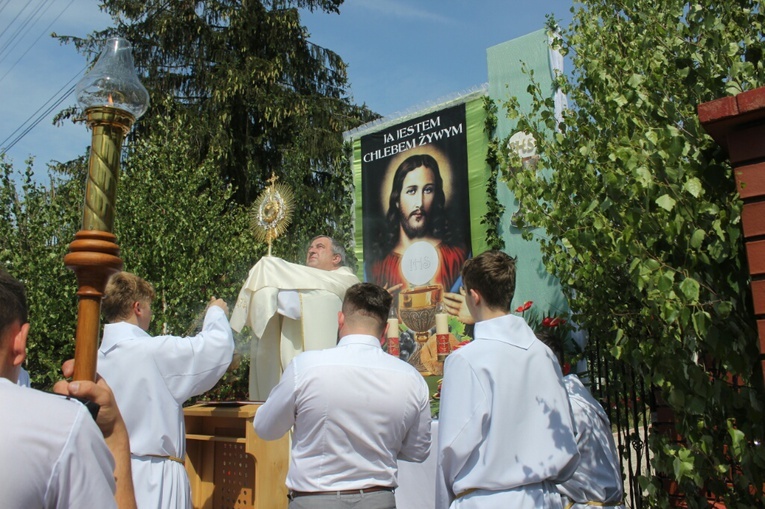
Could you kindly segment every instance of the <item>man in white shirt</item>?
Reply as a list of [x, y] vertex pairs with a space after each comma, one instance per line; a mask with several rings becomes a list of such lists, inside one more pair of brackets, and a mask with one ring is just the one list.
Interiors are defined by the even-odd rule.
[[214, 387], [231, 363], [234, 349], [233, 335], [227, 319], [228, 307], [222, 299], [212, 299], [206, 312], [201, 332], [194, 337], [151, 336], [147, 333], [152, 317], [151, 303], [154, 297], [154, 288], [141, 277], [122, 271], [112, 276], [107, 284], [102, 303], [102, 310], [106, 322], [97, 361], [98, 373], [109, 381], [125, 420], [129, 434], [135, 492], [139, 509], [190, 508], [191, 504], [190, 484], [184, 465], [186, 439], [183, 404], [190, 397], [204, 393]]
[[328, 236], [317, 236], [312, 240], [307, 252], [305, 265], [294, 264], [276, 257], [267, 256], [260, 259], [251, 269], [241, 290], [231, 317], [231, 328], [239, 333], [246, 325], [252, 329], [250, 364], [249, 398], [254, 401], [263, 401], [278, 382], [283, 370], [295, 356], [304, 351], [329, 348], [335, 345], [337, 338], [336, 316], [341, 307], [346, 289], [360, 280], [346, 265], [346, 256], [344, 247]]
[[[614, 509], [624, 509], [622, 502], [624, 495], [622, 473], [609, 419], [604, 409], [584, 385], [576, 374], [565, 374], [564, 381], [573, 413], [577, 445], [580, 455], [579, 465], [569, 480], [557, 485], [566, 509], [585, 509], [595, 507], [606, 507]], [[538, 333], [537, 337], [552, 350], [562, 367], [564, 362], [562, 343], [550, 333]]]
[[[85, 406], [78, 401], [16, 385], [21, 365], [26, 357], [26, 344], [30, 325], [27, 321], [26, 299], [23, 284], [0, 269], [0, 437], [0, 505], [7, 509], [39, 509], [79, 507], [120, 508], [135, 508], [130, 470], [129, 447], [126, 429], [109, 387], [101, 379], [97, 384], [91, 381], [59, 382], [55, 388], [59, 392], [92, 400], [101, 406], [96, 423]], [[71, 375], [74, 367], [71, 362], [65, 365], [65, 375]]]
[[438, 460], [436, 483], [436, 509], [512, 509], [562, 508], [562, 502], [554, 484], [570, 477], [579, 460], [570, 409], [559, 366], [552, 352], [538, 339], [523, 319], [509, 313], [515, 289], [515, 260], [501, 251], [489, 251], [464, 262], [462, 273], [467, 305], [475, 323], [474, 341], [450, 354], [445, 363], [439, 414]]
[[384, 352], [380, 346], [385, 335], [392, 297], [384, 288], [368, 283], [360, 283], [348, 288], [338, 317], [339, 341], [335, 348], [301, 353], [287, 366], [281, 380], [255, 415], [254, 426], [258, 435], [265, 440], [279, 439], [293, 427], [291, 461], [286, 483], [290, 493], [290, 509], [336, 508], [377, 509], [395, 508], [394, 490], [397, 485], [397, 459], [422, 463], [430, 452], [430, 410], [427, 384], [413, 366]]

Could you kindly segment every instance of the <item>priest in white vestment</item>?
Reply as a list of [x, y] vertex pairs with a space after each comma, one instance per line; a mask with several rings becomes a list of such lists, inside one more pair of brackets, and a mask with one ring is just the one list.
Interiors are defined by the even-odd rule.
[[254, 401], [264, 401], [273, 387], [279, 382], [283, 370], [295, 356], [304, 351], [331, 348], [337, 344], [337, 314], [341, 308], [346, 289], [360, 281], [357, 277], [345, 264], [345, 250], [330, 237], [320, 236], [313, 239], [307, 253], [305, 266], [292, 263], [276, 257], [267, 256], [260, 259], [251, 269], [238, 297], [230, 322], [232, 329], [238, 332], [248, 325], [252, 331], [250, 365], [249, 398]]

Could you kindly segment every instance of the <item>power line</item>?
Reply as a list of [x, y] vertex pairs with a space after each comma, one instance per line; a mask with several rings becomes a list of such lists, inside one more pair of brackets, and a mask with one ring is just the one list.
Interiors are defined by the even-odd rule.
[[7, 34], [10, 27], [14, 24], [21, 14], [25, 11], [27, 7], [29, 7], [30, 3], [29, 2], [24, 5], [24, 6], [9, 23], [0, 34], [0, 38], [1, 40], [3, 36]]
[[[52, 0], [42, 0], [37, 7], [22, 23], [11, 36], [11, 40], [6, 43], [4, 47], [0, 50], [0, 54], [6, 53], [7, 49], [7, 54], [0, 58], [1, 63], [22, 40], [31, 27], [30, 24], [34, 18], [33, 27], [37, 22], [48, 9], [50, 7], [43, 8]], [[27, 6], [31, 5], [30, 1], [22, 11], [26, 9]]]
[[72, 4], [75, 0], [70, 0], [69, 4], [61, 11], [59, 13], [40, 33], [34, 41], [26, 50], [10, 67], [2, 77], [0, 77], [0, 84], [5, 78], [33, 47], [47, 31], [63, 14]]
[[11, 0], [5, 0], [1, 2], [0, 3], [0, 13], [1, 15], [3, 11], [10, 1]]
[[[6, 146], [0, 149], [0, 153], [6, 153], [38, 125], [42, 120], [65, 100], [74, 90], [76, 86], [72, 86], [64, 95], [47, 109], [30, 125]], [[19, 131], [17, 130], [13, 132]]]
[[[0, 153], [7, 152], [30, 132], [45, 118], [67, 98], [72, 94], [77, 85], [71, 85], [87, 68], [87, 64], [62, 87], [44, 104], [36, 111], [19, 127], [15, 130], [4, 140], [0, 144]], [[62, 95], [57, 99], [55, 97], [63, 92], [64, 91]], [[15, 138], [12, 137], [19, 133]], [[40, 113], [43, 108], [46, 109]]]
[[[55, 110], [68, 97], [73, 93], [75, 86], [70, 84], [85, 72], [86, 66], [56, 92], [39, 108], [33, 113], [0, 144], [0, 152], [6, 152], [21, 140]], [[29, 31], [49, 9], [49, 0], [43, 0], [32, 13], [27, 16], [23, 24], [15, 30], [11, 37], [0, 50], [0, 55], [8, 49], [8, 53], [0, 59], [1, 63], [19, 43], [21, 39], [15, 40], [23, 30], [23, 38]], [[0, 84], [13, 69], [27, 54], [40, 39], [75, 1], [71, 0], [47, 26], [42, 30], [34, 41], [4, 74], [0, 78]], [[0, 33], [0, 39], [9, 33], [9, 29], [22, 15], [33, 2], [27, 2], [25, 6], [19, 11], [3, 33]], [[0, 6], [0, 11], [5, 8], [9, 0], [5, 0]], [[33, 24], [24, 31], [34, 16], [37, 16]], [[16, 40], [12, 47], [10, 45]]]

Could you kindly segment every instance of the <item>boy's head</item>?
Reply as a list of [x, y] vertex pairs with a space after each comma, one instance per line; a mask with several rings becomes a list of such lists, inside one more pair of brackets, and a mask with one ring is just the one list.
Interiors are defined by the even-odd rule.
[[564, 366], [564, 359], [563, 346], [560, 339], [553, 334], [548, 330], [542, 330], [535, 333], [536, 337], [543, 343], [551, 349], [562, 369]]
[[23, 284], [8, 273], [0, 269], [0, 336], [6, 331], [6, 328], [15, 323], [22, 325], [28, 322], [28, 313], [26, 296]]
[[463, 285], [466, 291], [474, 290], [480, 294], [485, 305], [494, 310], [500, 310], [506, 313], [510, 311], [515, 289], [515, 259], [501, 251], [491, 250], [465, 261], [462, 270]]
[[102, 301], [102, 312], [107, 323], [113, 323], [121, 321], [131, 321], [135, 318], [136, 325], [147, 331], [151, 318], [151, 304], [155, 296], [152, 285], [140, 277], [128, 272], [119, 272], [111, 277], [107, 284]]
[[18, 378], [19, 369], [26, 356], [26, 342], [29, 328], [27, 303], [24, 285], [5, 271], [0, 270], [0, 376], [16, 382]]
[[378, 337], [382, 336], [387, 324], [387, 318], [392, 302], [392, 297], [383, 287], [370, 283], [357, 283], [346, 290], [341, 312], [345, 324], [352, 333], [363, 332]]

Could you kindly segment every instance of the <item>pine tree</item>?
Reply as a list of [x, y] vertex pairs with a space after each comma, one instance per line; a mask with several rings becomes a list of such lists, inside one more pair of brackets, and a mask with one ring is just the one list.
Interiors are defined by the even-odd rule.
[[[347, 195], [346, 182], [341, 174], [348, 170], [342, 154], [342, 133], [376, 117], [367, 108], [354, 105], [346, 94], [347, 79], [346, 65], [337, 54], [310, 42], [307, 30], [300, 22], [300, 8], [338, 13], [341, 0], [256, 1], [250, 0], [209, 0], [197, 1], [173, 0], [104, 0], [103, 7], [114, 19], [115, 27], [75, 42], [79, 50], [93, 57], [107, 35], [120, 34], [134, 44], [134, 58], [142, 80], [154, 99], [170, 95], [186, 108], [183, 114], [186, 126], [197, 141], [191, 159], [201, 161], [212, 155], [223, 179], [236, 187], [234, 197], [238, 203], [247, 205], [255, 199], [272, 172], [295, 189], [297, 200], [307, 206], [309, 214], [318, 212], [312, 199], [304, 200], [302, 189], [319, 189], [319, 198], [342, 204]], [[155, 104], [137, 126], [133, 135], [139, 137], [151, 130], [166, 112]]]

